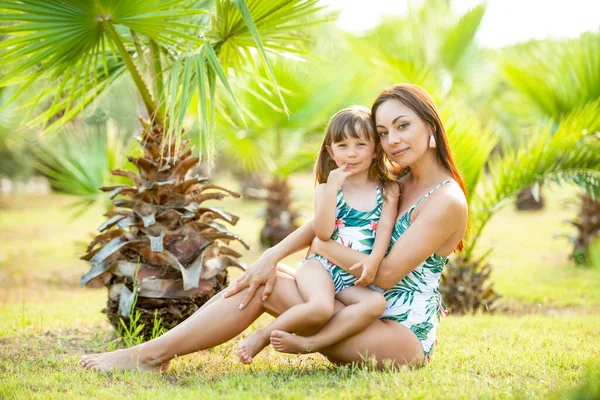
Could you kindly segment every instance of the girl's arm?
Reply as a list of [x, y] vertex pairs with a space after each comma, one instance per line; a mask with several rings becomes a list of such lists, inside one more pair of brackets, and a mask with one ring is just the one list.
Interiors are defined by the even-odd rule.
[[276, 266], [279, 261], [288, 256], [309, 246], [315, 237], [312, 226], [312, 220], [297, 229], [275, 246], [267, 250], [253, 263], [249, 266], [244, 274], [230, 287], [224, 292], [224, 297], [229, 297], [237, 293], [246, 288], [249, 288], [240, 305], [240, 310], [251, 300], [259, 286], [263, 284], [265, 285], [262, 295], [262, 300], [265, 301], [271, 293], [273, 289], [276, 277]]
[[373, 248], [369, 256], [365, 260], [353, 265], [350, 269], [352, 271], [362, 267], [362, 273], [359, 280], [355, 284], [359, 286], [366, 286], [374, 282], [377, 272], [380, 264], [384, 258], [389, 245], [398, 211], [399, 189], [398, 185], [391, 185], [391, 188], [387, 192], [377, 227], [375, 240]]
[[338, 190], [333, 185], [324, 183], [318, 186], [315, 192], [315, 202], [314, 204], [315, 214], [312, 225], [313, 230], [316, 237], [324, 241], [330, 239], [335, 229], [337, 196]]
[[[435, 252], [454, 234], [463, 233], [466, 226], [467, 212], [464, 200], [453, 196], [432, 196], [420, 213], [418, 217], [396, 242], [381, 264], [373, 283], [384, 290], [390, 289]], [[365, 259], [368, 255], [348, 248], [335, 242], [315, 240], [313, 244], [313, 250], [326, 257], [332, 262], [355, 276], [359, 277], [361, 273], [360, 269], [350, 271], [349, 269], [352, 265]]]
[[335, 228], [336, 216], [337, 195], [345, 180], [352, 172], [346, 170], [348, 165], [346, 163], [330, 171], [327, 179], [327, 183], [321, 184], [317, 187], [315, 194], [315, 215], [313, 221], [313, 229], [316, 236], [322, 240], [329, 240]]

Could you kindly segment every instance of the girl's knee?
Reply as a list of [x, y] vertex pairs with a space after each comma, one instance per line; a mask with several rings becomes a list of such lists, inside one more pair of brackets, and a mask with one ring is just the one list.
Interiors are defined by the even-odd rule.
[[378, 292], [374, 291], [367, 297], [366, 302], [368, 304], [368, 308], [370, 315], [371, 313], [375, 316], [378, 317], [382, 315], [386, 309], [387, 305], [387, 302], [384, 296]]
[[334, 311], [334, 303], [322, 302], [311, 302], [307, 303], [307, 307], [308, 305], [307, 319], [306, 323], [312, 325], [323, 325], [333, 317]]

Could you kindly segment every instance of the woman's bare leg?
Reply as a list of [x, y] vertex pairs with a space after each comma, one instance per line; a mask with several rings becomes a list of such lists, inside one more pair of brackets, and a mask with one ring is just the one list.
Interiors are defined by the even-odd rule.
[[336, 344], [321, 350], [320, 353], [324, 355], [337, 365], [352, 363], [366, 363], [374, 357], [378, 368], [383, 369], [387, 366], [398, 366], [407, 365], [413, 367], [423, 366], [424, 354], [422, 346], [415, 334], [407, 327], [397, 322], [386, 320], [377, 320], [364, 330], [357, 334]]
[[316, 352], [360, 332], [380, 318], [386, 307], [386, 301], [382, 294], [366, 287], [352, 286], [341, 291], [336, 297], [347, 306], [335, 314], [317, 334], [308, 337], [296, 335], [282, 330], [274, 330], [271, 335], [270, 341], [276, 351], [288, 353], [309, 353]]
[[271, 333], [275, 330], [284, 330], [292, 332], [313, 327], [319, 329], [332, 318], [334, 310], [334, 302], [335, 290], [328, 271], [324, 269], [319, 261], [312, 259], [306, 261], [299, 269], [295, 276], [296, 283], [301, 296], [307, 302], [294, 306], [286, 311], [266, 327], [245, 338], [238, 346], [238, 354], [242, 363], [251, 364], [253, 357], [269, 344]]
[[[254, 320], [265, 311], [276, 317], [293, 306], [304, 302], [293, 279], [286, 274], [279, 274], [273, 292], [265, 302], [260, 301], [260, 296], [255, 296], [243, 310], [239, 310], [239, 302], [243, 297], [245, 290], [230, 298], [226, 299], [219, 296], [216, 300], [199, 310], [187, 320], [159, 338], [132, 348], [96, 355], [83, 356], [81, 362], [84, 367], [99, 370], [125, 369], [158, 370], [177, 355], [183, 355], [220, 344], [239, 334]], [[378, 320], [360, 333], [322, 350], [321, 353], [337, 364], [363, 361], [365, 354], [377, 357], [378, 367], [383, 368], [386, 359], [398, 365], [406, 364], [420, 365], [424, 358], [422, 347], [415, 335], [407, 328], [396, 322]], [[345, 307], [341, 302], [335, 301], [336, 313]], [[220, 329], [229, 329], [226, 336]], [[314, 330], [303, 334], [315, 334]], [[236, 325], [233, 329], [229, 324]]]
[[278, 315], [294, 305], [305, 303], [298, 291], [294, 280], [287, 275], [279, 274], [273, 293], [265, 303], [258, 296], [254, 296], [246, 307], [240, 311], [239, 304], [245, 295], [245, 290], [229, 298], [224, 298], [218, 293], [218, 298], [196, 312], [184, 322], [158, 338], [131, 348], [95, 355], [83, 355], [80, 362], [85, 368], [108, 371], [115, 369], [135, 369], [149, 371], [158, 371], [175, 357], [214, 347], [227, 341], [238, 335], [243, 331], [264, 312], [268, 312], [273, 315]]

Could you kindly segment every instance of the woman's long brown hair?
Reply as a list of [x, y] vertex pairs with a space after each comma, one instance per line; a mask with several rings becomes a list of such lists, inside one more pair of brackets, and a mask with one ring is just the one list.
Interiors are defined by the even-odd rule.
[[[378, 108], [385, 102], [392, 99], [400, 101], [414, 112], [432, 128], [436, 143], [436, 148], [435, 148], [437, 159], [448, 171], [461, 188], [467, 198], [468, 196], [465, 183], [454, 161], [448, 142], [445, 130], [441, 121], [439, 114], [432, 98], [424, 89], [416, 85], [410, 84], [398, 84], [385, 89], [380, 93], [373, 104], [371, 111], [372, 118], [375, 120], [375, 116]], [[461, 239], [456, 249], [462, 251], [464, 247], [464, 241]]]

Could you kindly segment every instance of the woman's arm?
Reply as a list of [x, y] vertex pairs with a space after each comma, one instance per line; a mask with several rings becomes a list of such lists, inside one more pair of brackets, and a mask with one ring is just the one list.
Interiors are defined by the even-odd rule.
[[376, 230], [376, 235], [372, 251], [366, 261], [354, 265], [351, 270], [362, 267], [362, 273], [359, 279], [355, 284], [358, 286], [366, 286], [370, 284], [374, 281], [379, 266], [384, 258], [389, 245], [393, 230], [394, 225], [398, 212], [399, 190], [398, 185], [394, 185], [386, 193], [385, 201], [383, 205], [380, 217]]
[[309, 246], [315, 237], [312, 226], [312, 220], [306, 223], [286, 237], [286, 238], [275, 246], [267, 250], [253, 263], [249, 266], [244, 274], [224, 293], [224, 297], [229, 297], [248, 287], [249, 288], [240, 305], [240, 310], [247, 304], [254, 295], [258, 287], [263, 284], [265, 285], [262, 295], [262, 300], [265, 301], [271, 293], [273, 289], [276, 277], [276, 266], [279, 261], [292, 254]]
[[[429, 200], [411, 225], [396, 242], [389, 253], [382, 262], [373, 283], [384, 290], [390, 289], [441, 247], [450, 237], [458, 232], [463, 232], [466, 225], [467, 213], [464, 201], [448, 196], [435, 196]], [[348, 248], [335, 242], [315, 240], [313, 244], [313, 250], [326, 257], [332, 262], [355, 276], [359, 277], [362, 271], [358, 269], [349, 272], [351, 266], [365, 259], [368, 255]]]

